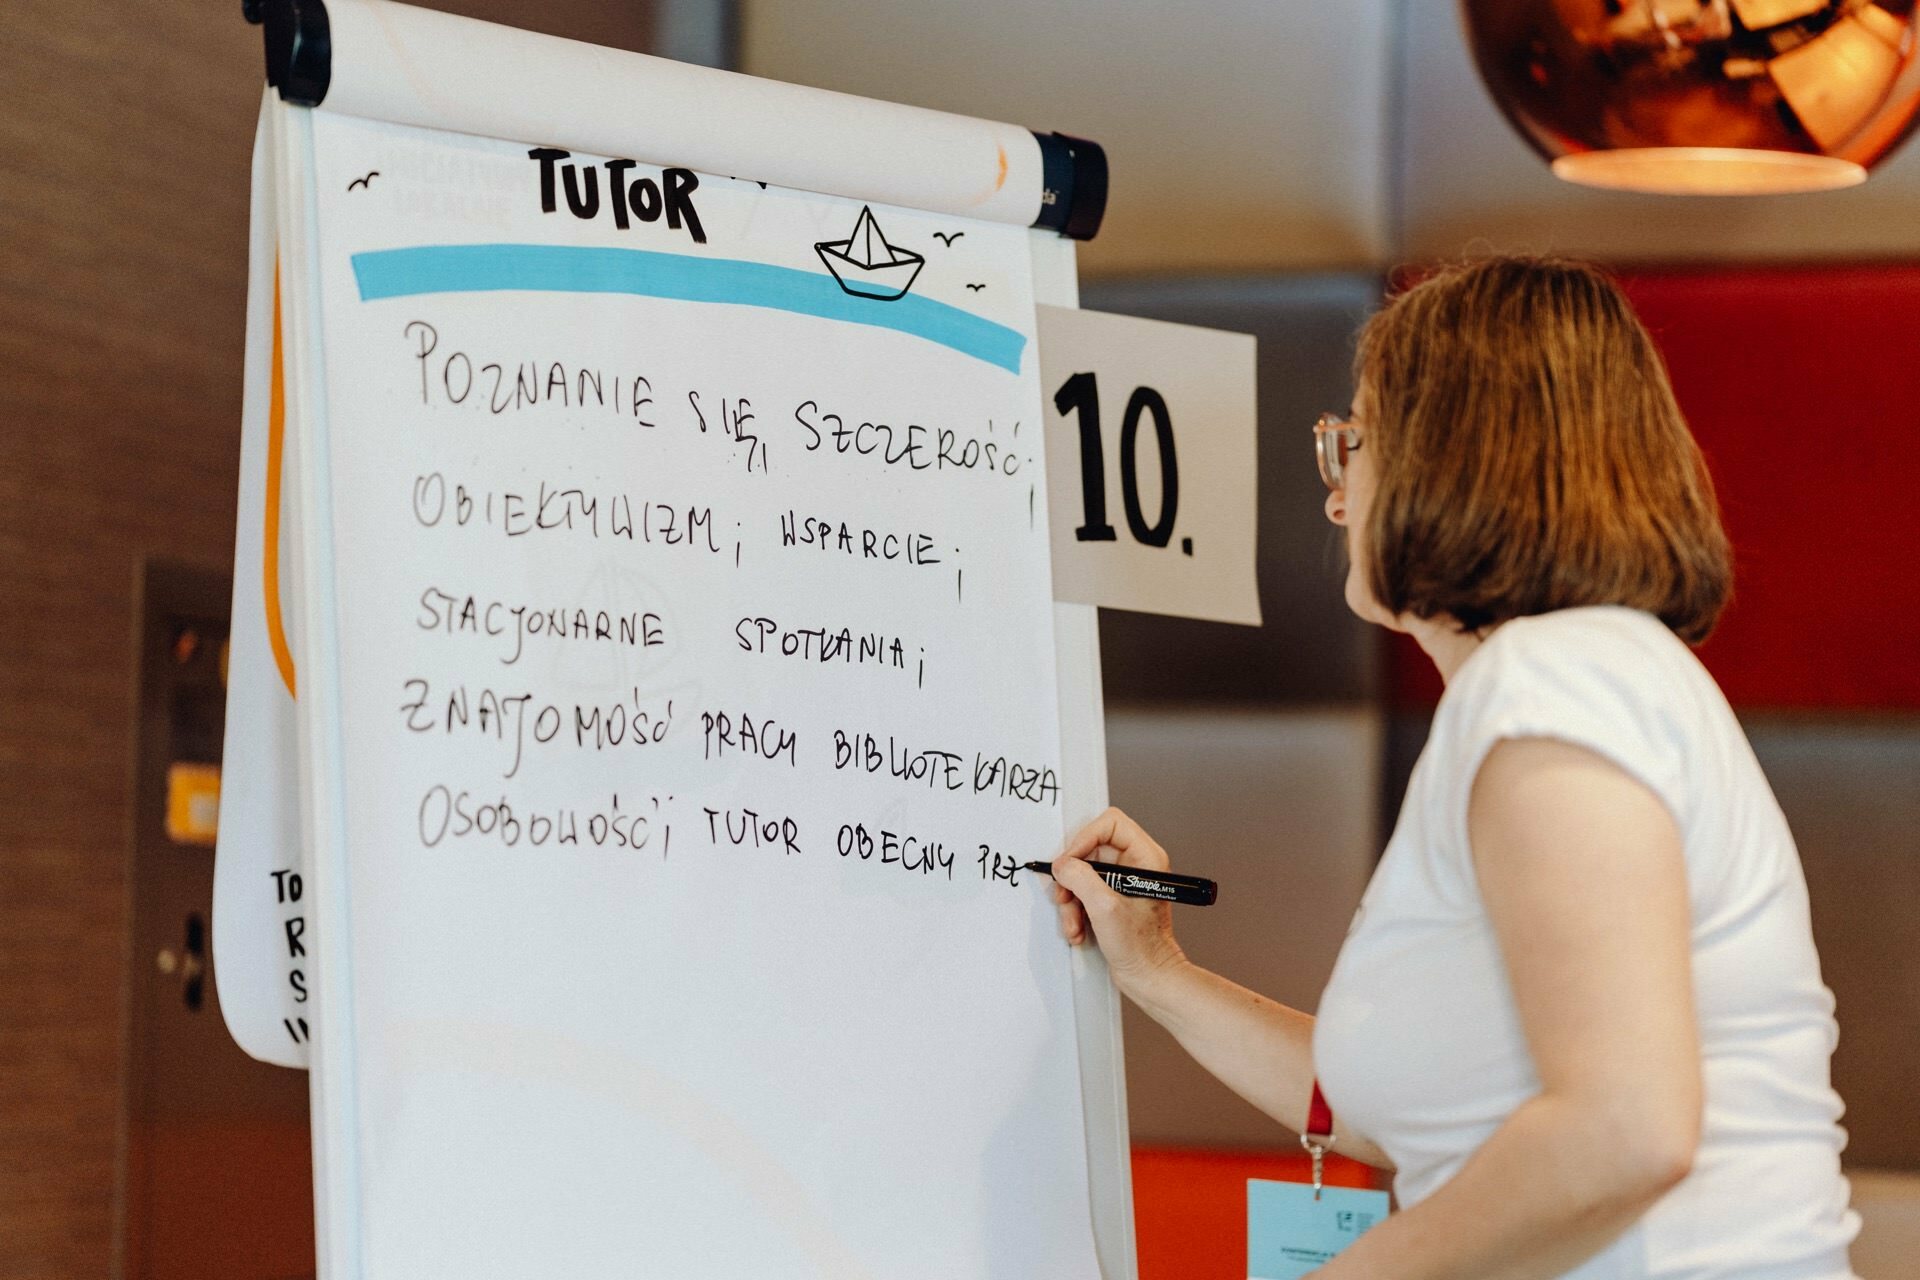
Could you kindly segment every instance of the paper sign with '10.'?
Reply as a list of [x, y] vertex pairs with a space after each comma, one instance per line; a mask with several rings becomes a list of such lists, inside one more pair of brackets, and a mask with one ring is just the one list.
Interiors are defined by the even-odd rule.
[[1256, 495], [1254, 340], [1251, 336], [1095, 312], [1038, 307], [1043, 390], [1047, 400], [1047, 448], [1055, 598], [1100, 606], [1255, 625], [1261, 622], [1255, 575]]

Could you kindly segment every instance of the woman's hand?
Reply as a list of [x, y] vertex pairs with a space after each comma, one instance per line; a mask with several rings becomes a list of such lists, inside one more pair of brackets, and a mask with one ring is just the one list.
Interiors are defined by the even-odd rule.
[[1072, 837], [1053, 865], [1055, 903], [1059, 904], [1062, 932], [1070, 944], [1080, 945], [1091, 939], [1097, 942], [1115, 983], [1126, 994], [1137, 999], [1140, 988], [1153, 978], [1187, 962], [1172, 932], [1170, 906], [1164, 902], [1123, 896], [1114, 891], [1085, 862], [1090, 859], [1159, 871], [1170, 869], [1168, 854], [1141, 827], [1117, 808], [1110, 808]]
[[[1119, 895], [1085, 864], [1088, 859], [1157, 871], [1170, 869], [1167, 852], [1120, 810], [1110, 808], [1072, 837], [1052, 866], [1063, 934], [1074, 946], [1096, 939], [1117, 988], [1166, 1030], [1198, 1063], [1243, 1098], [1283, 1125], [1298, 1128], [1307, 1114], [1313, 1077], [1311, 1016], [1276, 1003], [1191, 963], [1173, 936], [1168, 903]], [[1340, 1152], [1382, 1167], [1391, 1167], [1383, 1151], [1345, 1128], [1340, 1130]]]

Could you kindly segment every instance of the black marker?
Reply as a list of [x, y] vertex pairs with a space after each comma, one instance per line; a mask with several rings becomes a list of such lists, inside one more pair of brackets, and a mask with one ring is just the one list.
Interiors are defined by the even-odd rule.
[[[1154, 899], [1179, 904], [1201, 906], [1212, 905], [1217, 899], [1217, 883], [1211, 880], [1168, 872], [1160, 872], [1086, 859], [1087, 864], [1115, 891], [1125, 896]], [[1034, 861], [1024, 864], [1022, 869], [1051, 875], [1051, 863]]]

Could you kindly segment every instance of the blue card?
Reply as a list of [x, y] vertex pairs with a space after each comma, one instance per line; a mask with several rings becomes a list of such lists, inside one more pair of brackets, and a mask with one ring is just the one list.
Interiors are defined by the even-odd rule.
[[1327, 1186], [1316, 1201], [1312, 1186], [1300, 1183], [1254, 1180], [1248, 1182], [1248, 1280], [1298, 1280], [1327, 1262], [1388, 1214], [1389, 1198], [1387, 1192]]

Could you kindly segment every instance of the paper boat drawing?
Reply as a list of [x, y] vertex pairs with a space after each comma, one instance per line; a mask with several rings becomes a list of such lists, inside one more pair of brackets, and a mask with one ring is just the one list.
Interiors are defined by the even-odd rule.
[[852, 295], [882, 301], [893, 301], [905, 296], [925, 262], [923, 255], [888, 244], [869, 208], [864, 205], [849, 239], [815, 243], [816, 252], [845, 292]]

